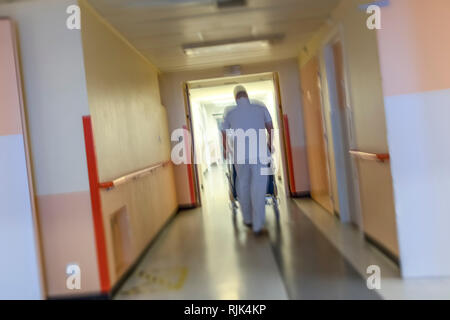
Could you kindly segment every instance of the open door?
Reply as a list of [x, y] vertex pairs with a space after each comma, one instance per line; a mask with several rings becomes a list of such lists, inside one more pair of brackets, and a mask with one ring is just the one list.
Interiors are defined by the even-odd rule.
[[327, 137], [324, 127], [320, 81], [319, 59], [315, 55], [301, 70], [301, 82], [303, 102], [303, 107], [308, 159], [311, 189], [311, 194], [312, 198], [329, 212], [333, 214], [334, 210], [330, 185], [328, 162], [327, 147], [326, 141]]
[[282, 143], [284, 148], [282, 148], [282, 157], [284, 161], [284, 175], [287, 179], [287, 184], [289, 191], [290, 196], [295, 196], [297, 193], [295, 181], [294, 168], [293, 161], [292, 148], [291, 144], [290, 133], [289, 120], [287, 115], [283, 111], [281, 96], [280, 90], [279, 77], [278, 73], [274, 72], [273, 75], [273, 80], [275, 96], [276, 101], [278, 108], [278, 113], [279, 117], [278, 121], [281, 127], [280, 129], [282, 136]]
[[197, 164], [195, 164], [195, 150], [192, 120], [192, 117], [189, 93], [189, 88], [187, 83], [184, 83], [183, 88], [185, 101], [186, 123], [186, 127], [184, 127], [189, 133], [189, 135], [184, 137], [185, 142], [187, 145], [186, 149], [190, 151], [190, 158], [192, 161], [186, 165], [188, 174], [191, 203], [192, 207], [196, 207], [201, 205], [200, 184], [198, 175]]
[[327, 88], [328, 108], [329, 116], [328, 120], [332, 135], [333, 158], [332, 158], [334, 169], [333, 176], [337, 190], [335, 202], [338, 206], [341, 220], [345, 222], [351, 222], [360, 227], [361, 222], [359, 218], [355, 196], [357, 192], [357, 188], [355, 188], [356, 172], [356, 168], [352, 168], [352, 160], [349, 153], [351, 144], [354, 145], [353, 136], [353, 132], [351, 124], [351, 116], [352, 112], [347, 97], [347, 87], [342, 42], [337, 34], [324, 48], [324, 72], [326, 75], [325, 84]]

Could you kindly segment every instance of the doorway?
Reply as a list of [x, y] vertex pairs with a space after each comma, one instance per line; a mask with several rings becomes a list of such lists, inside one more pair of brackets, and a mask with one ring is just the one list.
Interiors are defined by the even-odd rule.
[[303, 67], [300, 74], [303, 103], [304, 120], [305, 128], [311, 192], [311, 197], [331, 214], [333, 214], [334, 209], [330, 178], [328, 146], [327, 140], [328, 136], [324, 119], [324, 114], [322, 106], [322, 91], [319, 63], [319, 59], [316, 55]]
[[332, 181], [334, 199], [335, 210], [339, 212], [340, 219], [344, 222], [350, 222], [361, 228], [362, 224], [359, 203], [359, 194], [357, 170], [352, 160], [349, 152], [356, 144], [353, 133], [352, 114], [349, 91], [349, 86], [343, 44], [343, 40], [337, 28], [324, 43], [321, 59], [320, 73], [322, 74], [321, 85], [323, 89], [325, 121], [325, 126], [328, 130], [329, 142], [330, 165], [331, 171], [330, 177]]
[[233, 93], [234, 87], [239, 84], [245, 87], [251, 100], [264, 104], [271, 115], [275, 131], [274, 140], [274, 149], [275, 179], [278, 191], [284, 194], [288, 183], [289, 169], [287, 165], [285, 135], [283, 129], [283, 121], [277, 73], [264, 73], [258, 74], [191, 81], [185, 83], [186, 105], [186, 114], [188, 126], [191, 136], [191, 151], [195, 163], [192, 167], [192, 185], [196, 188], [197, 200], [199, 204], [206, 188], [211, 186], [211, 176], [226, 176], [227, 168], [223, 158], [221, 128], [224, 115], [227, 109], [235, 105]]

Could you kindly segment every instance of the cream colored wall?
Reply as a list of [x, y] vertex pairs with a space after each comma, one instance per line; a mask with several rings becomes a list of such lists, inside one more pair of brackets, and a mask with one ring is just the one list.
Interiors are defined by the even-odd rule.
[[[80, 1], [82, 8], [82, 33], [89, 105], [93, 126], [100, 181], [107, 181], [160, 162], [170, 160], [170, 146], [166, 112], [160, 101], [157, 69], [134, 49], [131, 45], [97, 15], [84, 1]], [[109, 191], [101, 191], [101, 197], [111, 282], [113, 286], [125, 268], [116, 272], [111, 221], [113, 213], [125, 207], [130, 225], [124, 231], [130, 238], [129, 248], [124, 248], [128, 257], [127, 267], [133, 262], [175, 211], [177, 207], [176, 193], [173, 176], [172, 166], [168, 165], [140, 179], [133, 181]]]
[[[365, 152], [388, 153], [388, 148], [386, 134], [386, 123], [377, 42], [376, 33], [366, 27], [367, 13], [359, 9], [359, 5], [366, 4], [366, 0], [344, 0], [332, 14], [333, 24], [322, 27], [302, 51], [299, 57], [300, 65], [305, 65], [313, 55], [322, 52], [322, 47], [327, 36], [337, 27], [341, 27], [344, 54], [346, 58], [348, 82], [351, 89], [349, 103], [351, 104], [355, 138], [355, 148]], [[357, 160], [364, 231], [394, 254], [399, 255], [398, 246], [390, 164], [389, 163], [365, 162], [361, 160]]]
[[[301, 99], [298, 66], [296, 59], [288, 59], [285, 60], [259, 64], [245, 65], [241, 66], [241, 74], [243, 75], [267, 72], [278, 72], [280, 76], [281, 99], [283, 106], [283, 111], [289, 116], [290, 133], [294, 164], [294, 172], [296, 184], [296, 191], [300, 193], [309, 191], [309, 184], [308, 167], [305, 146], [302, 105]], [[161, 94], [163, 103], [167, 108], [169, 119], [169, 129], [172, 130], [179, 128], [186, 124], [185, 107], [182, 88], [182, 84], [187, 81], [206, 79], [219, 78], [224, 76], [224, 71], [222, 68], [212, 69], [161, 74], [160, 78]], [[180, 204], [186, 204], [190, 203], [187, 170], [184, 165], [175, 166], [175, 174], [178, 196], [178, 200]]]

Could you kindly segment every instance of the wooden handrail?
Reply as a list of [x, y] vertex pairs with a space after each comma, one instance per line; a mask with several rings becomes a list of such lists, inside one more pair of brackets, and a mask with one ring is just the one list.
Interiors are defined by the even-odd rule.
[[163, 167], [169, 164], [171, 162], [169, 161], [163, 161], [165, 162], [161, 162], [157, 163], [145, 168], [131, 173], [120, 177], [113, 180], [99, 183], [99, 188], [102, 189], [106, 189], [108, 190], [114, 188], [118, 186], [143, 177], [149, 174], [155, 170], [159, 168]]
[[357, 158], [367, 160], [384, 162], [390, 160], [390, 155], [387, 153], [371, 153], [363, 152], [355, 150], [350, 150], [349, 153]]

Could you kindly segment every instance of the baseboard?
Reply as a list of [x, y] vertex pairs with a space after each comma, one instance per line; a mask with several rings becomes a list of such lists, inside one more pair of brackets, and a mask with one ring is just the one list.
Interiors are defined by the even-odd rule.
[[194, 209], [198, 207], [198, 205], [196, 204], [181, 204], [183, 205], [179, 205], [178, 208], [179, 210], [183, 210]]
[[308, 191], [302, 191], [304, 192], [299, 192], [291, 193], [291, 197], [296, 198], [311, 198], [311, 193]]
[[51, 296], [47, 297], [47, 300], [55, 300], [59, 301], [68, 300], [110, 300], [110, 296], [109, 293], [85, 293], [87, 294], [71, 295], [65, 295]]
[[400, 262], [399, 257], [386, 247], [378, 241], [364, 232], [364, 236], [365, 240], [371, 244], [379, 250], [385, 255], [393, 262], [398, 266], [400, 267]]

